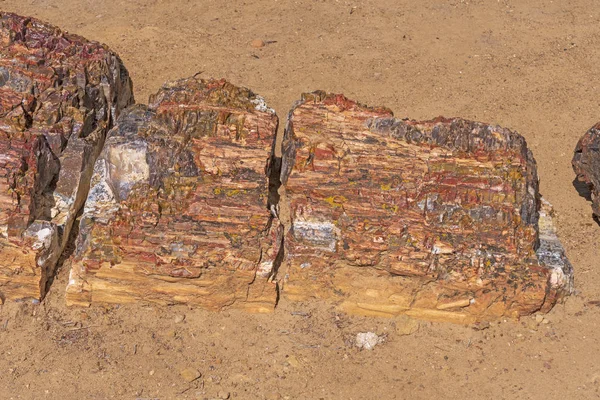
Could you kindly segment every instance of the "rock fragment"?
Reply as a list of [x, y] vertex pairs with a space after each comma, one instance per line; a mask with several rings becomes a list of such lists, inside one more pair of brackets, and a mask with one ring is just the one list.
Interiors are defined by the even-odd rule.
[[185, 368], [180, 371], [180, 374], [185, 381], [188, 382], [192, 382], [200, 378], [202, 375], [199, 371], [193, 368], [189, 367]]
[[596, 218], [600, 218], [600, 121], [581, 137], [576, 146], [572, 161], [572, 165], [576, 175], [576, 179], [575, 183], [582, 183], [577, 187], [581, 194], [592, 201], [592, 208], [593, 214]]
[[266, 44], [263, 40], [259, 39], [255, 39], [250, 42], [251, 47], [256, 48], [256, 49], [264, 47]]
[[540, 198], [535, 161], [522, 136], [503, 128], [461, 119], [438, 119], [421, 122], [395, 119], [388, 109], [366, 107], [339, 95], [315, 92], [303, 95], [290, 112], [283, 140], [280, 200], [276, 208], [286, 228], [284, 262], [277, 277], [283, 282], [282, 296], [294, 300], [316, 297], [334, 302], [342, 309], [353, 313], [388, 316], [405, 314], [413, 317], [466, 323], [505, 316], [516, 316], [547, 310], [572, 288], [572, 269], [556, 236], [549, 205]]
[[357, 334], [356, 339], [356, 346], [360, 349], [368, 350], [372, 350], [379, 344], [384, 342], [385, 338], [382, 336], [380, 336], [373, 332], [362, 332]]
[[191, 78], [165, 84], [151, 99], [148, 106], [137, 105], [127, 110], [110, 133], [103, 151], [95, 165], [92, 186], [84, 210], [67, 292], [67, 304], [87, 305], [91, 303], [154, 302], [165, 304], [181, 303], [198, 305], [211, 309], [221, 309], [232, 306], [262, 312], [273, 310], [277, 297], [277, 285], [269, 280], [273, 273], [282, 233], [268, 208], [270, 157], [278, 122], [275, 112], [267, 107], [263, 99], [247, 89], [237, 87], [223, 80], [204, 80]]
[[94, 162], [102, 147], [106, 133], [113, 125], [121, 110], [133, 102], [131, 83], [127, 72], [118, 56], [105, 46], [62, 31], [38, 20], [0, 12], [0, 299], [40, 299], [45, 295], [47, 279], [53, 275], [56, 264], [68, 240], [72, 225], [86, 198]]

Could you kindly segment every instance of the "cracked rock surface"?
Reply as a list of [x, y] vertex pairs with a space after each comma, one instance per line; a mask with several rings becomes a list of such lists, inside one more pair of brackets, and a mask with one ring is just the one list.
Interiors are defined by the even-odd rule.
[[134, 103], [129, 76], [120, 59], [105, 46], [65, 32], [35, 19], [0, 12], [0, 299], [40, 299], [45, 295], [47, 280], [51, 277], [66, 244], [74, 221], [86, 198], [93, 164], [102, 147], [106, 134], [123, 108]]
[[268, 209], [270, 160], [278, 122], [278, 118], [259, 96], [244, 88], [237, 87], [223, 80], [206, 80], [190, 78], [168, 83], [150, 98], [149, 105], [137, 105], [126, 110], [110, 133], [103, 150], [95, 165], [91, 189], [84, 209], [66, 296], [68, 304], [87, 305], [93, 302], [154, 302], [164, 304], [182, 303], [199, 305], [212, 310], [231, 306], [260, 312], [273, 310], [277, 297], [277, 284], [271, 280], [281, 237], [279, 225], [272, 223], [274, 217]]
[[422, 122], [395, 119], [388, 109], [366, 107], [339, 95], [316, 92], [303, 95], [290, 112], [283, 141], [279, 214], [286, 229], [284, 262], [276, 277], [283, 283], [282, 296], [296, 301], [314, 297], [332, 301], [348, 312], [370, 315], [393, 315], [404, 314], [427, 319], [465, 322], [528, 314], [539, 310], [546, 311], [572, 289], [572, 269], [556, 236], [550, 206], [540, 198], [535, 160], [521, 135], [500, 127], [459, 119], [439, 119]]

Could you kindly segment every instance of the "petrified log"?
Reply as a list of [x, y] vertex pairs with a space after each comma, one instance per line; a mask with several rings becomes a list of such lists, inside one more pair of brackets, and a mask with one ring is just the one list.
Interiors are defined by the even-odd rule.
[[592, 210], [595, 217], [600, 219], [600, 126], [600, 122], [594, 126], [578, 141], [572, 161], [573, 168], [577, 176], [577, 180], [587, 186], [582, 192], [587, 198], [587, 195], [592, 202]]
[[149, 99], [149, 106], [135, 105], [122, 114], [116, 127], [110, 132], [104, 149], [95, 165], [91, 188], [83, 214], [66, 296], [68, 304], [87, 305], [93, 302], [129, 302], [186, 303], [216, 309], [232, 306], [257, 311], [272, 311], [277, 297], [277, 284], [270, 280], [281, 237], [276, 223], [271, 227], [273, 217], [267, 208], [269, 163], [278, 122], [278, 118], [262, 99], [247, 89], [236, 87], [223, 80], [202, 80], [191, 78], [167, 84]]
[[572, 269], [557, 238], [552, 224], [549, 205], [540, 199], [535, 161], [522, 136], [503, 128], [460, 119], [439, 119], [423, 122], [394, 119], [388, 109], [363, 106], [338, 95], [316, 92], [303, 95], [290, 112], [283, 140], [280, 199], [275, 207], [286, 229], [284, 263], [279, 270], [278, 279], [283, 280], [282, 297], [297, 300], [313, 297], [329, 299], [348, 312], [372, 315], [406, 314], [424, 318], [466, 322], [545, 311], [572, 288]]
[[122, 109], [133, 102], [130, 79], [118, 56], [101, 44], [62, 32], [57, 28], [33, 19], [0, 12], [0, 299], [40, 299], [45, 293], [47, 280], [52, 273], [67, 241], [74, 220], [86, 197], [94, 161], [101, 149], [106, 133]]

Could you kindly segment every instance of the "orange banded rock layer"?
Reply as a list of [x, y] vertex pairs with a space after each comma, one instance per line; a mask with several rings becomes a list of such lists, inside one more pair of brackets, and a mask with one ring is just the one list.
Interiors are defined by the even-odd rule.
[[191, 78], [167, 84], [151, 98], [148, 106], [137, 105], [125, 111], [109, 135], [104, 149], [95, 165], [91, 188], [83, 214], [66, 296], [68, 304], [85, 305], [96, 302], [120, 303], [137, 301], [167, 304], [183, 303], [218, 309], [231, 306], [262, 312], [273, 310], [277, 297], [277, 284], [270, 279], [282, 234], [267, 207], [269, 163], [279, 119], [262, 99], [247, 89], [236, 87], [223, 80], [203, 80]]
[[284, 239], [285, 257], [276, 277], [283, 283], [282, 296], [294, 301], [314, 297], [330, 300], [348, 312], [372, 315], [406, 314], [423, 318], [468, 322], [549, 310], [572, 286], [572, 269], [556, 236], [551, 219], [551, 208], [540, 198], [535, 161], [522, 136], [506, 129], [460, 119], [439, 119], [423, 122], [394, 119], [388, 109], [366, 107], [338, 95], [316, 92], [303, 95], [290, 112], [283, 140], [280, 198], [276, 208], [287, 233]]
[[121, 109], [133, 103], [131, 81], [119, 58], [104, 45], [62, 32], [57, 28], [34, 19], [0, 12], [0, 299], [40, 299], [45, 295], [47, 280], [52, 274], [67, 242], [74, 221], [86, 198], [94, 162], [102, 147], [106, 133], [111, 128]]

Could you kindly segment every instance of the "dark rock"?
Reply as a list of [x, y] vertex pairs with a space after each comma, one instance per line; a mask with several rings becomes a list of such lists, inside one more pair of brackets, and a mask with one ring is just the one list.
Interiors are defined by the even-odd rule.
[[600, 122], [583, 135], [577, 144], [572, 162], [573, 168], [577, 176], [576, 181], [584, 185], [575, 185], [583, 196], [592, 201], [592, 209], [593, 213], [596, 218], [600, 218]]

